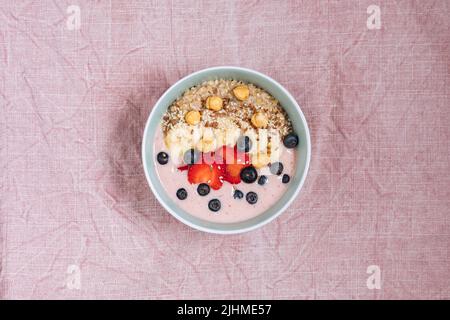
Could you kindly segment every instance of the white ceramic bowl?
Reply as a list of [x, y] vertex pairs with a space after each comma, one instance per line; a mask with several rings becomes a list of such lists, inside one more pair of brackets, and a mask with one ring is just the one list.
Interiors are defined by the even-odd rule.
[[[209, 68], [195, 72], [179, 80], [166, 91], [155, 104], [150, 114], [145, 127], [142, 144], [142, 161], [147, 180], [155, 196], [165, 209], [177, 219], [189, 226], [202, 231], [221, 234], [234, 234], [249, 231], [262, 226], [273, 220], [285, 210], [297, 196], [304, 182], [309, 168], [311, 149], [310, 135], [306, 120], [298, 104], [289, 92], [275, 80], [261, 73], [248, 69], [237, 67], [224, 66]], [[296, 167], [295, 174], [291, 179], [287, 192], [272, 207], [261, 214], [251, 219], [236, 223], [216, 223], [202, 220], [193, 216], [179, 207], [174, 200], [166, 192], [161, 183], [156, 172], [153, 145], [155, 134], [158, 129], [162, 117], [170, 104], [183, 94], [186, 89], [199, 84], [206, 80], [221, 79], [234, 79], [252, 83], [265, 90], [278, 100], [289, 116], [292, 122], [294, 130], [299, 135], [299, 144], [296, 149]]]

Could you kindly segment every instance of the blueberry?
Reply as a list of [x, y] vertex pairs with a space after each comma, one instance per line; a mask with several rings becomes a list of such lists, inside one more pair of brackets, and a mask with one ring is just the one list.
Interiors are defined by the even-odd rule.
[[288, 174], [284, 174], [282, 177], [282, 183], [286, 183], [285, 184], [289, 182], [290, 180], [290, 176]]
[[178, 198], [178, 199], [182, 200], [186, 199], [188, 194], [187, 193], [186, 189], [182, 188], [181, 188], [177, 190], [176, 194]]
[[220, 200], [216, 199], [209, 200], [208, 207], [211, 211], [216, 212], [220, 210], [221, 208], [221, 204]]
[[194, 149], [190, 149], [185, 152], [183, 158], [184, 163], [189, 165], [197, 163], [200, 157], [200, 153], [198, 151]]
[[240, 151], [247, 152], [251, 149], [252, 145], [252, 143], [251, 139], [247, 136], [240, 136], [237, 141], [237, 149]]
[[299, 141], [298, 135], [293, 132], [291, 132], [284, 137], [283, 142], [284, 146], [287, 148], [294, 148], [298, 145]]
[[248, 203], [253, 204], [255, 204], [258, 200], [258, 195], [254, 192], [248, 192], [246, 195], [246, 199]]
[[238, 190], [235, 190], [233, 195], [234, 199], [242, 199], [244, 195], [242, 191]]
[[255, 182], [258, 176], [256, 169], [252, 166], [248, 166], [250, 167], [245, 167], [245, 168], [241, 170], [240, 175], [241, 180], [246, 183], [251, 183]]
[[168, 163], [169, 159], [169, 155], [165, 152], [159, 152], [157, 155], [157, 160], [159, 164], [164, 165]]
[[198, 185], [197, 190], [198, 194], [201, 196], [206, 196], [208, 193], [209, 195], [210, 189], [209, 185], [205, 183], [202, 183]]
[[281, 175], [281, 172], [282, 174], [284, 168], [282, 163], [280, 162], [275, 162], [270, 164], [270, 172], [275, 175]]
[[261, 185], [262, 185], [266, 184], [268, 180], [267, 176], [263, 175], [261, 175], [258, 180], [258, 184]]

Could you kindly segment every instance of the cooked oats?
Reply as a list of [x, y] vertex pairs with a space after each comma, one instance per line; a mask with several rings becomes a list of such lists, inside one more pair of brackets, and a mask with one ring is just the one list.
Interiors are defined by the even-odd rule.
[[[193, 110], [198, 110], [201, 114], [201, 122], [197, 125], [201, 126], [214, 128], [221, 127], [222, 123], [221, 119], [225, 117], [231, 119], [235, 125], [244, 131], [253, 128], [251, 121], [252, 116], [257, 112], [261, 112], [267, 116], [267, 129], [277, 130], [282, 137], [292, 131], [292, 125], [286, 113], [277, 100], [273, 98], [270, 94], [250, 83], [245, 83], [240, 81], [220, 79], [216, 80], [206, 81], [185, 91], [183, 95], [170, 105], [162, 120], [162, 127], [165, 134], [176, 125], [180, 123], [186, 124], [185, 117], [186, 113]], [[206, 101], [209, 96], [217, 96], [223, 99], [223, 108], [217, 111], [210, 110], [206, 106]], [[237, 99], [233, 93], [233, 89], [239, 85], [247, 86], [249, 90], [249, 97], [243, 101]]]

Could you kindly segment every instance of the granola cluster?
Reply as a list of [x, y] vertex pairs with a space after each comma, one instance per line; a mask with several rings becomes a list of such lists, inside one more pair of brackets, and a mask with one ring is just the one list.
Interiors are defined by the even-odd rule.
[[162, 128], [165, 134], [175, 127], [183, 124], [190, 125], [197, 125], [207, 128], [220, 128], [224, 125], [230, 124], [229, 120], [236, 126], [243, 131], [254, 128], [260, 128], [277, 130], [282, 137], [292, 131], [292, 126], [288, 117], [283, 108], [279, 105], [278, 101], [265, 91], [252, 84], [234, 80], [227, 80], [221, 79], [217, 80], [206, 81], [199, 85], [189, 89], [170, 106], [167, 111], [162, 120]]

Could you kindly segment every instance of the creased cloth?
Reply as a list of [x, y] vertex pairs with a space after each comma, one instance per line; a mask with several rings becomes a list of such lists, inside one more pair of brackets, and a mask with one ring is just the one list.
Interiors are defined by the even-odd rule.
[[[0, 17], [0, 175], [0, 299], [158, 299], [181, 298], [208, 299], [450, 299], [450, 179], [449, 175], [450, 101], [450, 26], [448, 1], [151, 1], [1, 1]], [[263, 228], [241, 235], [223, 236], [200, 233], [174, 220], [158, 203], [146, 183], [140, 158], [140, 146], [144, 123], [158, 97], [179, 78], [200, 69], [220, 65], [249, 67], [271, 76], [287, 88], [298, 101], [309, 123], [312, 139], [311, 169], [299, 196], [283, 215]]]

